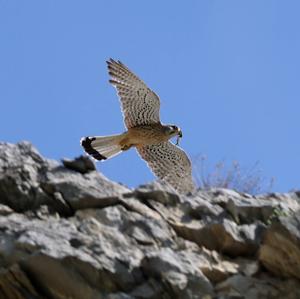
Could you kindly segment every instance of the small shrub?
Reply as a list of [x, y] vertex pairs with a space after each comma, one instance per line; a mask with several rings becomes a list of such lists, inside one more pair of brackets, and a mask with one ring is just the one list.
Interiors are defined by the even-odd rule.
[[270, 192], [273, 186], [274, 182], [274, 178], [267, 180], [262, 176], [262, 172], [259, 166], [259, 162], [256, 162], [253, 166], [249, 168], [245, 168], [241, 167], [240, 163], [234, 160], [228, 167], [225, 162], [226, 161], [217, 162], [211, 169], [208, 165], [206, 156], [198, 156], [194, 161], [194, 171], [196, 182], [201, 189], [218, 188], [224, 188], [233, 189], [240, 192], [248, 193], [254, 195], [259, 193]]

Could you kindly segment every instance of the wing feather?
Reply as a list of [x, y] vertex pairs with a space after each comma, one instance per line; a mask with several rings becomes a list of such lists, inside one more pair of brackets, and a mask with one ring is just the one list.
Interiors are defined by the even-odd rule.
[[125, 124], [128, 129], [140, 125], [147, 125], [160, 122], [160, 117], [159, 113], [160, 107], [160, 101], [158, 96], [151, 90], [147, 87], [145, 83], [141, 80], [133, 73], [121, 62], [111, 59], [107, 62], [109, 74], [112, 77], [109, 81], [112, 85], [116, 87], [118, 95], [119, 95]]
[[187, 155], [182, 149], [170, 142], [163, 142], [155, 145], [139, 146], [138, 145], [137, 150], [141, 157], [146, 161], [148, 165], [152, 170], [155, 175], [161, 180], [169, 184], [179, 192], [186, 193], [194, 191], [195, 187], [192, 177], [192, 168], [191, 163]]

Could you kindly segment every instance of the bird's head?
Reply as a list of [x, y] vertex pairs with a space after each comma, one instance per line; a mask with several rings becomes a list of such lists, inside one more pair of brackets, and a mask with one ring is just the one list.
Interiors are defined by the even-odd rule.
[[176, 145], [178, 145], [179, 141], [179, 139], [183, 137], [183, 136], [182, 132], [180, 128], [174, 125], [168, 125], [166, 126], [165, 127], [165, 133], [170, 137], [168, 138], [176, 137], [177, 135], [177, 140]]

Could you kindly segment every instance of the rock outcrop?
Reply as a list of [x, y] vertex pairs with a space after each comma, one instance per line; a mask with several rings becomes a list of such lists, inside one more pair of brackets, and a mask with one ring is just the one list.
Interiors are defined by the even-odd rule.
[[29, 142], [16, 144], [0, 143], [0, 260], [1, 264], [0, 279], [0, 299], [34, 299], [38, 298], [53, 299], [72, 298], [76, 299], [187, 298], [244, 298], [248, 299], [263, 298], [300, 298], [300, 192], [254, 196], [224, 189], [200, 190], [192, 196], [180, 195], [156, 183], [142, 186], [134, 190], [110, 181], [97, 171], [93, 163], [86, 157], [80, 157], [73, 160], [65, 160], [61, 163], [43, 158]]

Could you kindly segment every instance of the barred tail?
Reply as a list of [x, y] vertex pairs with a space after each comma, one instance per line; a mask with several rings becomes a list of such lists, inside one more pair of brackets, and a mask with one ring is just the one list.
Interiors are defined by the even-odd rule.
[[122, 151], [121, 149], [120, 142], [123, 138], [123, 134], [120, 135], [104, 136], [87, 137], [83, 137], [80, 141], [81, 146], [83, 147], [86, 152], [94, 158], [98, 160], [104, 160], [112, 157], [118, 154]]

